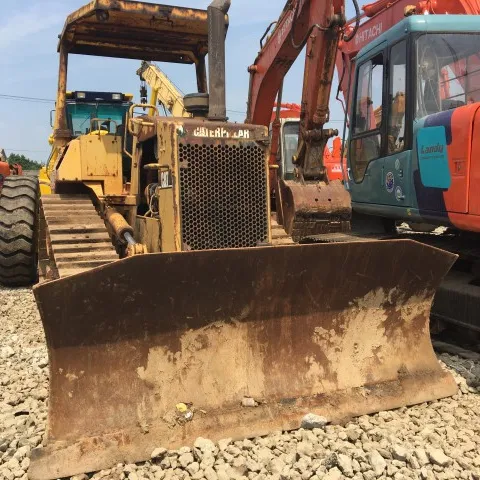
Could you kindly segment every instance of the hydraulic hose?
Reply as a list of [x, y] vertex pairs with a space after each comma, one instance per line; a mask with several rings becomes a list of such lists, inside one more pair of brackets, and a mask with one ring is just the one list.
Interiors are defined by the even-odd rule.
[[360, 24], [361, 13], [360, 10], [357, 0], [353, 0], [353, 2], [356, 14], [356, 19], [355, 26], [353, 30], [350, 34], [345, 36], [344, 39], [345, 42], [348, 42], [352, 40], [356, 34], [359, 28]]

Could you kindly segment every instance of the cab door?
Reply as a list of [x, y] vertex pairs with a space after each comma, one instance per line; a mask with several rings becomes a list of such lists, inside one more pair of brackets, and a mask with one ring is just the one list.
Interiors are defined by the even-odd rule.
[[411, 124], [411, 112], [407, 112], [407, 98], [411, 98], [412, 93], [407, 83], [409, 63], [407, 59], [407, 40], [403, 40], [390, 47], [388, 55], [388, 73], [386, 107], [386, 133], [384, 171], [385, 180], [393, 183], [387, 190], [386, 204], [397, 207], [411, 207], [414, 203], [412, 183], [412, 154], [410, 146], [410, 129], [405, 127]]
[[351, 118], [350, 138], [348, 152], [348, 178], [347, 187], [354, 203], [381, 204], [386, 201], [385, 186], [384, 160], [382, 156], [384, 137], [382, 133], [384, 129], [385, 115], [382, 106], [384, 102], [385, 68], [386, 62], [384, 50], [386, 46], [386, 41], [378, 46], [364, 59], [359, 59], [357, 64], [356, 85], [353, 101], [353, 112]]

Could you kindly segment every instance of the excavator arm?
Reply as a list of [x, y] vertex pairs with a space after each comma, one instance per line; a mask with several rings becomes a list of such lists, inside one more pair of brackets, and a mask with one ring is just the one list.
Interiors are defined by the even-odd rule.
[[[337, 51], [339, 43], [344, 36], [345, 17], [343, 0], [288, 0], [278, 20], [272, 23], [263, 38], [269, 34], [269, 30], [274, 27], [270, 36], [264, 43], [253, 65], [249, 67], [250, 77], [247, 118], [247, 123], [269, 126], [274, 103], [281, 104], [282, 86], [285, 75], [306, 46], [306, 53], [300, 117], [299, 140], [297, 150], [292, 159], [295, 167], [295, 180], [287, 180], [280, 178], [275, 181], [277, 218], [287, 232], [297, 240], [317, 234], [348, 230], [351, 211], [349, 196], [339, 181], [329, 181], [323, 157], [328, 140], [339, 132], [323, 128], [329, 119], [329, 104]], [[280, 124], [278, 113], [272, 127], [272, 144], [275, 155], [278, 142]], [[271, 163], [276, 159], [272, 154]]]
[[331, 130], [323, 130], [324, 124], [328, 122], [330, 93], [335, 64], [336, 51], [342, 35], [345, 18], [343, 0], [333, 0], [328, 2], [316, 0], [289, 0], [285, 6], [272, 34], [262, 48], [253, 65], [249, 68], [250, 78], [247, 118], [247, 123], [269, 125], [271, 114], [277, 95], [281, 89], [284, 77], [305, 46], [307, 50], [305, 64], [303, 91], [302, 96], [299, 146], [294, 161], [299, 169], [299, 175], [305, 179], [325, 180], [325, 171], [323, 167], [323, 152], [327, 141], [335, 133]]

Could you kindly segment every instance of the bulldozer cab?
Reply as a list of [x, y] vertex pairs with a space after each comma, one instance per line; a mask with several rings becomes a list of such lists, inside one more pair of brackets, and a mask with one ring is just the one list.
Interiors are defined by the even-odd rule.
[[[98, 102], [94, 92], [73, 92], [71, 99], [67, 93], [67, 56], [74, 54], [178, 63], [195, 65], [199, 92], [207, 93], [205, 59], [208, 49], [208, 35], [207, 12], [202, 10], [119, 0], [97, 0], [91, 2], [68, 16], [59, 41], [60, 64], [54, 132], [54, 138], [58, 145], [87, 132], [89, 121], [85, 121], [85, 116], [91, 117], [93, 105], [98, 104], [103, 114], [99, 118], [108, 115], [107, 110], [113, 109], [113, 104], [120, 108], [118, 103], [124, 100], [119, 93], [100, 93]], [[111, 105], [106, 107], [111, 99]], [[138, 47], [146, 44], [145, 48]], [[135, 42], [130, 41], [135, 37]]]
[[82, 92], [67, 92], [67, 100], [66, 104], [67, 112], [67, 120], [69, 128], [72, 132], [73, 138], [86, 134], [97, 133], [123, 136], [125, 131], [125, 125], [128, 111], [132, 103], [133, 95], [110, 92]]

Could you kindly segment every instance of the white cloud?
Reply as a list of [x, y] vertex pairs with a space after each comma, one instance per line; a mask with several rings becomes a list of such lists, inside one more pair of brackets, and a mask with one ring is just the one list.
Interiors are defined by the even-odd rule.
[[48, 29], [55, 25], [62, 25], [68, 12], [59, 7], [58, 3], [43, 2], [40, 4], [36, 4], [20, 13], [17, 13], [2, 17], [7, 19], [6, 23], [0, 24], [0, 50], [10, 48], [21, 40]]

